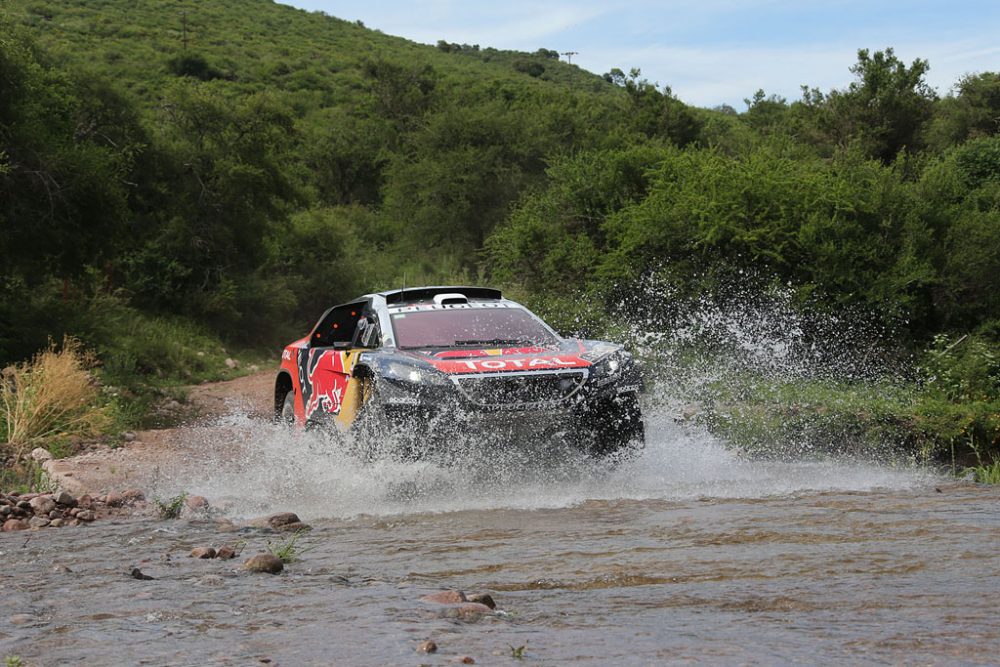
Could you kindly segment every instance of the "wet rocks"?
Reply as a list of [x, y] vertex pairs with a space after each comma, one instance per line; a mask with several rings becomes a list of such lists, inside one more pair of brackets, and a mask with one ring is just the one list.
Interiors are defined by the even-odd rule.
[[235, 558], [236, 554], [236, 550], [230, 546], [226, 545], [219, 548], [217, 552], [215, 557], [219, 559], [226, 560], [230, 559]]
[[[5, 531], [22, 530], [26, 527], [36, 529], [51, 527], [76, 526], [92, 522], [105, 515], [113, 508], [128, 507], [136, 505], [144, 501], [144, 493], [138, 489], [129, 489], [121, 492], [110, 492], [105, 495], [93, 497], [86, 495], [76, 496], [64, 490], [50, 493], [0, 494], [0, 523], [8, 526]], [[19, 523], [7, 524], [11, 520], [19, 520]]]
[[418, 645], [416, 651], [423, 653], [435, 653], [438, 649], [437, 645], [434, 641], [430, 640], [426, 640]]
[[76, 518], [80, 501], [67, 492], [63, 491], [58, 493], [0, 494], [0, 519], [3, 523], [3, 531], [8, 532], [16, 530], [35, 529], [72, 525]]
[[284, 564], [281, 560], [272, 554], [266, 553], [255, 555], [249, 559], [242, 565], [242, 569], [248, 572], [278, 574], [283, 570]]
[[130, 576], [135, 579], [145, 581], [154, 580], [155, 578], [149, 575], [145, 574], [138, 568], [133, 568], [131, 571]]

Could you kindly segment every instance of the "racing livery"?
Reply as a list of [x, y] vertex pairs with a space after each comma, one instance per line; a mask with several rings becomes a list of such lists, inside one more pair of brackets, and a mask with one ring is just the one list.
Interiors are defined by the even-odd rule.
[[341, 431], [354, 431], [360, 438], [432, 443], [445, 447], [458, 435], [477, 431], [503, 437], [524, 433], [536, 438], [560, 438], [592, 454], [603, 455], [643, 443], [644, 435], [639, 399], [642, 378], [630, 354], [619, 345], [605, 342], [562, 338], [530, 311], [491, 288], [447, 286], [403, 289], [367, 295], [325, 311], [309, 335], [285, 347], [274, 390], [275, 417], [302, 425], [329, 424]]

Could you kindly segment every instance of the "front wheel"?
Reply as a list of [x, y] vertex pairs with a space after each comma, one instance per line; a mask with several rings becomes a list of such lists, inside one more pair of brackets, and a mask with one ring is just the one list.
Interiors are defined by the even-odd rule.
[[278, 422], [286, 424], [294, 424], [295, 418], [294, 391], [291, 390], [286, 393], [282, 403], [281, 411], [278, 416]]
[[640, 450], [645, 445], [645, 433], [640, 404], [637, 393], [626, 393], [592, 406], [580, 421], [579, 439], [581, 447], [593, 456], [603, 458], [622, 452], [634, 452]]

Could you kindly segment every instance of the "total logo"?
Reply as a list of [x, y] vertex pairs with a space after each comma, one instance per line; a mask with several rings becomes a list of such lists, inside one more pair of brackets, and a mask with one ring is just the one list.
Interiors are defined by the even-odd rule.
[[457, 363], [470, 370], [502, 370], [570, 367], [577, 367], [585, 364], [576, 358], [566, 359], [558, 357], [542, 357], [529, 359], [490, 359], [464, 360]]

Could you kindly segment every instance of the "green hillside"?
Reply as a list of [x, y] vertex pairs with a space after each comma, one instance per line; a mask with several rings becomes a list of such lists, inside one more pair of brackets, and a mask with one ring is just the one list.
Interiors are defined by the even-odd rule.
[[498, 283], [540, 308], [564, 329], [600, 335], [640, 311], [649, 325], [670, 330], [671, 301], [629, 303], [633, 286], [655, 284], [678, 299], [712, 300], [738, 280], [744, 293], [765, 294], [777, 285], [792, 292], [792, 307], [851, 314], [875, 330], [890, 331], [895, 354], [923, 359], [919, 372], [948, 406], [969, 401], [985, 407], [951, 431], [997, 434], [982, 423], [1000, 397], [1000, 73], [968, 75], [943, 99], [926, 85], [927, 61], [901, 62], [891, 50], [859, 50], [848, 88], [828, 91], [807, 88], [799, 101], [747, 90], [746, 111], [694, 109], [631, 69], [597, 75], [559, 61], [550, 50], [519, 53], [466, 44], [420, 45], [324, 15], [259, 0], [151, 2], [7, 0], [0, 8], [0, 366], [27, 356], [68, 332], [96, 350], [109, 377], [181, 380], [212, 375], [198, 348], [224, 344], [268, 349], [303, 330], [323, 307], [374, 288], [443, 281]]
[[[263, 0], [178, 1], [169, 3], [102, 0], [91, 2], [45, 2], [13, 0], [7, 9], [13, 19], [26, 26], [57, 63], [90, 69], [117, 78], [123, 87], [149, 102], [155, 101], [164, 87], [181, 72], [206, 80], [220, 80], [236, 91], [244, 93], [266, 89], [297, 93], [295, 108], [304, 112], [332, 106], [354, 106], [358, 92], [365, 89], [364, 61], [379, 58], [431, 67], [440, 72], [449, 92], [465, 87], [509, 85], [521, 88], [544, 87], [552, 81], [586, 92], [612, 92], [614, 88], [600, 77], [545, 55], [456, 47], [450, 52], [387, 35], [319, 12], [310, 12]], [[541, 70], [536, 78], [515, 68], [529, 70], [532, 63]]]

